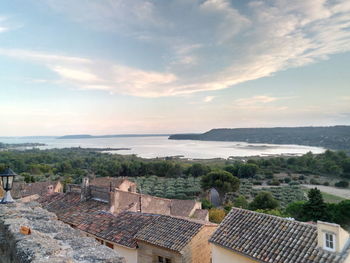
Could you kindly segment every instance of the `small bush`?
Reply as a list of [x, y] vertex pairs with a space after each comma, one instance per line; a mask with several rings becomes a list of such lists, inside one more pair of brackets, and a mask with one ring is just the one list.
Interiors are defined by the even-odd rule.
[[300, 185], [300, 183], [296, 181], [292, 181], [288, 184], [292, 186], [293, 185]]
[[321, 183], [319, 181], [313, 178], [310, 180], [310, 184], [318, 185]]
[[207, 199], [203, 199], [202, 202], [202, 208], [205, 209], [209, 209], [213, 208], [213, 207], [212, 203], [208, 200]]
[[291, 178], [287, 177], [285, 177], [284, 180], [285, 183], [287, 183], [291, 182]]
[[349, 187], [349, 182], [345, 181], [340, 181], [336, 183], [335, 184], [336, 187], [345, 188]]
[[330, 184], [330, 183], [326, 181], [326, 182], [323, 183], [324, 186], [329, 186]]
[[269, 185], [279, 186], [280, 184], [279, 180], [275, 179], [272, 180], [267, 182], [268, 186]]
[[301, 175], [297, 178], [300, 180], [305, 180], [305, 176], [303, 175]]
[[209, 218], [210, 222], [217, 223], [222, 223], [220, 222], [224, 219], [225, 215], [226, 215], [224, 210], [223, 209], [219, 209], [213, 208], [209, 210]]

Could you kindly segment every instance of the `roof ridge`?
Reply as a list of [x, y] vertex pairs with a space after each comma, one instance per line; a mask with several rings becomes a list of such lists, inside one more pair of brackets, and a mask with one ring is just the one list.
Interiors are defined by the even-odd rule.
[[239, 210], [247, 212], [247, 213], [258, 214], [262, 216], [273, 218], [283, 221], [287, 221], [295, 224], [299, 224], [315, 228], [317, 228], [318, 227], [314, 225], [306, 222], [299, 221], [293, 218], [291, 219], [286, 218], [274, 215], [264, 213], [250, 210], [241, 208], [233, 207], [227, 216], [226, 216], [224, 220], [225, 220], [230, 213], [234, 210]]

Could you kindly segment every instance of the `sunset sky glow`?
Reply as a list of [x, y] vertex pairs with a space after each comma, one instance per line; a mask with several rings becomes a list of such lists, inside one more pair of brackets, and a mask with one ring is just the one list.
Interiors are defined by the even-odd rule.
[[3, 0], [0, 4], [0, 136], [87, 134], [157, 133], [202, 132], [213, 128], [228, 127], [317, 126], [343, 124], [350, 125], [350, 0], [271, 0], [267, 1], [209, 0], [172, 0], [166, 1], [124, 0]]

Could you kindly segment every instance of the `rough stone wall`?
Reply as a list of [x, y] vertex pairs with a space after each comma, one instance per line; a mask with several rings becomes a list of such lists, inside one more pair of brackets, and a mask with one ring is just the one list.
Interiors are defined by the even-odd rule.
[[183, 262], [200, 263], [210, 263], [211, 261], [211, 246], [209, 242], [208, 241], [210, 237], [216, 229], [218, 227], [214, 225], [209, 225], [211, 226], [204, 226], [197, 235], [193, 237], [189, 244], [182, 250], [183, 258], [184, 258]]
[[[62, 222], [57, 220], [57, 216], [41, 208], [37, 202], [31, 202], [25, 203], [18, 200], [16, 203], [8, 204], [0, 204], [0, 263], [103, 263], [124, 263], [125, 261], [116, 251], [99, 244], [92, 238], [84, 236], [77, 230]], [[20, 233], [21, 226], [25, 226], [31, 228], [31, 234], [27, 235]]]

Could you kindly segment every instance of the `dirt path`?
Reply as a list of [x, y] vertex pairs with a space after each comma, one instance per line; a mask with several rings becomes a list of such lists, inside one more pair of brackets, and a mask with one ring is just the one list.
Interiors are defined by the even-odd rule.
[[338, 196], [348, 199], [350, 199], [350, 189], [345, 189], [328, 186], [318, 185], [312, 185], [304, 184], [301, 186], [308, 188], [317, 188], [321, 191], [326, 193]]

